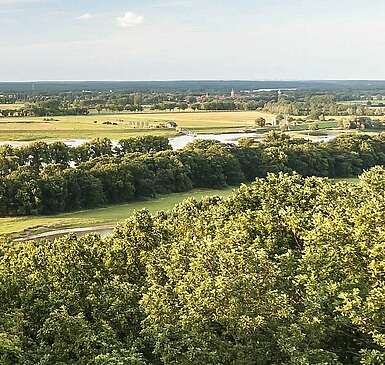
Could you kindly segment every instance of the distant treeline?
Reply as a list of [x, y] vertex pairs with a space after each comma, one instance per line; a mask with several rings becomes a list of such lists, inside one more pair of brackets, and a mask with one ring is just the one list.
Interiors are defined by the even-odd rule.
[[167, 138], [151, 136], [122, 140], [115, 147], [109, 139], [99, 139], [77, 147], [70, 147], [60, 142], [49, 144], [39, 142], [17, 148], [6, 146], [0, 147], [0, 216], [11, 216], [37, 214], [49, 214], [99, 206], [104, 204], [125, 202], [159, 194], [186, 191], [196, 187], [214, 188], [235, 185], [260, 177], [264, 177], [270, 172], [290, 172], [295, 171], [304, 176], [353, 177], [372, 166], [385, 164], [385, 134], [372, 137], [364, 135], [345, 135], [327, 143], [312, 143], [305, 140], [291, 139], [284, 134], [270, 132], [261, 143], [254, 139], [242, 139], [238, 146], [222, 144], [215, 141], [197, 141], [178, 151], [172, 151]]
[[302, 116], [309, 116], [310, 119], [317, 120], [321, 119], [327, 115], [332, 116], [348, 116], [352, 115], [359, 116], [380, 116], [384, 115], [384, 109], [380, 106], [377, 108], [369, 107], [369, 105], [355, 104], [345, 103], [347, 104], [337, 103], [335, 95], [310, 95], [312, 96], [307, 96], [302, 99], [293, 97], [294, 100], [289, 100], [281, 98], [277, 101], [269, 101], [264, 106], [264, 110], [271, 113], [280, 114], [286, 114]]
[[182, 80], [178, 81], [95, 81], [61, 82], [0, 82], [0, 92], [26, 92], [30, 93], [39, 92], [64, 92], [88, 90], [91, 91], [142, 91], [197, 91], [201, 92], [220, 91], [230, 91], [232, 88], [240, 90], [249, 89], [282, 89], [289, 88], [319, 90], [339, 90], [343, 89], [372, 90], [385, 89], [385, 81], [346, 80], [344, 81], [339, 80], [335, 81], [331, 80], [325, 81], [258, 81], [236, 80]]
[[27, 104], [20, 108], [13, 109], [9, 108], [3, 109], [0, 108], [0, 117], [19, 117], [34, 116], [39, 117], [43, 116], [64, 115], [85, 115], [89, 114], [88, 108], [80, 104], [72, 103], [67, 102], [58, 98], [54, 98], [43, 101], [40, 101], [32, 103]]

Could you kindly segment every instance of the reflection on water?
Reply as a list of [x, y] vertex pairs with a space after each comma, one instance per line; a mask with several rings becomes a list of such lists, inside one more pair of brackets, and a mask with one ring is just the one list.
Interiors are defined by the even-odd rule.
[[229, 143], [236, 144], [238, 139], [242, 138], [253, 137], [257, 138], [261, 136], [256, 133], [234, 133], [230, 134], [200, 134], [195, 136], [189, 135], [185, 135], [174, 137], [169, 139], [171, 145], [174, 150], [180, 149], [184, 147], [188, 144], [196, 140], [213, 140], [218, 141], [224, 143]]
[[[260, 135], [253, 133], [233, 133], [231, 134], [202, 134], [195, 136], [185, 135], [169, 138], [170, 144], [174, 150], [180, 149], [184, 147], [188, 144], [196, 140], [215, 140], [224, 143], [231, 143], [236, 144], [237, 139], [241, 138], [250, 137], [260, 137]], [[71, 147], [77, 147], [81, 145], [90, 141], [86, 139], [72, 139], [62, 141], [67, 145]], [[34, 142], [10, 141], [0, 141], [0, 145], [5, 145], [7, 144], [13, 147], [18, 147], [29, 144]], [[112, 141], [113, 146], [117, 145], [119, 141]]]

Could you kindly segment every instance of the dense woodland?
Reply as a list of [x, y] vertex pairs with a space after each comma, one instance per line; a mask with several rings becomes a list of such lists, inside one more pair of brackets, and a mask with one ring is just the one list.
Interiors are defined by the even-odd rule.
[[366, 135], [353, 135], [341, 136], [332, 142], [324, 143], [313, 143], [305, 140], [291, 139], [285, 134], [273, 132], [267, 134], [262, 142], [254, 139], [246, 139], [240, 140], [239, 146], [222, 144], [215, 141], [197, 141], [178, 151], [172, 151], [167, 139], [163, 137], [141, 137], [120, 141], [116, 146], [108, 139], [99, 139], [74, 148], [67, 146], [60, 142], [49, 144], [38, 142], [18, 148], [3, 145], [0, 149], [0, 216], [15, 216], [37, 214], [50, 214], [96, 207], [104, 204], [117, 203], [174, 192], [180, 192], [202, 187], [206, 188], [232, 186], [266, 176], [270, 172], [297, 172], [305, 176], [352, 177], [373, 166], [385, 164], [385, 134], [371, 137]]
[[[105, 240], [93, 235], [82, 238], [71, 236], [58, 239], [53, 242], [1, 243], [0, 251], [0, 363], [6, 365], [56, 364], [97, 365], [196, 365], [240, 364], [247, 365], [378, 365], [385, 364], [385, 232], [385, 169], [377, 167], [363, 174], [359, 184], [334, 183], [327, 179], [288, 174], [272, 174], [238, 190], [227, 200], [208, 198], [200, 202], [188, 200], [168, 213], [162, 212], [153, 217], [146, 211], [140, 211], [118, 227], [113, 236]], [[345, 139], [338, 144], [353, 143], [354, 139]], [[278, 141], [268, 148], [276, 150]], [[361, 146], [370, 143], [356, 140]]]

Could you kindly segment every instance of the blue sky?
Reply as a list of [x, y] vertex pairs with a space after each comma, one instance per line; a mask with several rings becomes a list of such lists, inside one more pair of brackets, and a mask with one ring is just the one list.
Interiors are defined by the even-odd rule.
[[385, 58], [385, 1], [329, 0], [139, 0], [0, 0], [0, 80], [159, 80], [182, 79], [267, 79], [271, 80], [310, 79], [385, 79], [385, 68], [382, 63]]

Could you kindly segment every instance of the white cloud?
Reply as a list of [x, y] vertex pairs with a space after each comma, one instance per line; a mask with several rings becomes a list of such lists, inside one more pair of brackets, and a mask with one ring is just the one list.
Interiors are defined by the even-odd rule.
[[133, 27], [143, 23], [144, 19], [144, 17], [131, 12], [127, 12], [121, 17], [117, 17], [116, 19], [119, 26], [125, 28]]
[[88, 20], [94, 17], [93, 16], [93, 15], [89, 13], [85, 13], [85, 14], [80, 15], [82, 16], [77, 17], [78, 20]]

